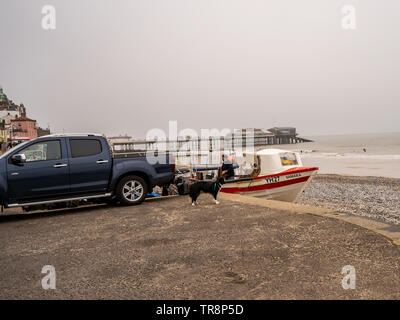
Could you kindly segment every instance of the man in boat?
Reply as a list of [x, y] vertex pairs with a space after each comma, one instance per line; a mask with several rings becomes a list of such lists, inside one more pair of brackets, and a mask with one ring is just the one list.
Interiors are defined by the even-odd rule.
[[222, 155], [222, 160], [221, 173], [225, 180], [229, 180], [234, 178], [234, 171], [233, 164], [228, 158], [226, 155]]

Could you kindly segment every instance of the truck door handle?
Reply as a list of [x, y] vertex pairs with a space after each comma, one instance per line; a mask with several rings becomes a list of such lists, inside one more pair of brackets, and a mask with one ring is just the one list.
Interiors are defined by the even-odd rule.
[[97, 160], [96, 162], [97, 164], [108, 163], [108, 160]]
[[56, 168], [65, 167], [68, 165], [66, 164], [55, 164], [53, 167]]

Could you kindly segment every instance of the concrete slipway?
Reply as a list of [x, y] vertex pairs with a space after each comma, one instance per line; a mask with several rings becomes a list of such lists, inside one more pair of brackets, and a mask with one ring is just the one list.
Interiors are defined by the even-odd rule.
[[[0, 218], [0, 298], [89, 299], [107, 298], [113, 299], [400, 299], [400, 231], [395, 227], [362, 218], [346, 216], [329, 210], [227, 194], [220, 194], [221, 204], [216, 206], [208, 195], [200, 195], [200, 205], [192, 208], [188, 197], [150, 200], [136, 207], [96, 206], [52, 212], [42, 212], [26, 215], [5, 215]], [[56, 268], [57, 286], [55, 290], [43, 290], [41, 286], [43, 265], [52, 265]], [[356, 289], [342, 289], [342, 267], [350, 264], [356, 269]]]

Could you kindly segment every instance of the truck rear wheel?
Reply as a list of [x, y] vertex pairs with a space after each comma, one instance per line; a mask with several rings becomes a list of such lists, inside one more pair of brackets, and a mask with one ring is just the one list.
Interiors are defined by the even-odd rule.
[[122, 204], [127, 205], [136, 205], [142, 203], [146, 197], [148, 187], [146, 183], [143, 178], [137, 176], [131, 175], [133, 176], [128, 176], [122, 179], [118, 184], [116, 188], [116, 194], [117, 198]]

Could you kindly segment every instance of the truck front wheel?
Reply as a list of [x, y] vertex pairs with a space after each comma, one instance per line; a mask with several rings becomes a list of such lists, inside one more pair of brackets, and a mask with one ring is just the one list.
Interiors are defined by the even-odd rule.
[[118, 199], [122, 204], [127, 205], [136, 205], [142, 203], [146, 197], [147, 191], [147, 185], [143, 178], [137, 176], [131, 175], [133, 176], [128, 176], [123, 178], [118, 184], [116, 188], [116, 195]]

